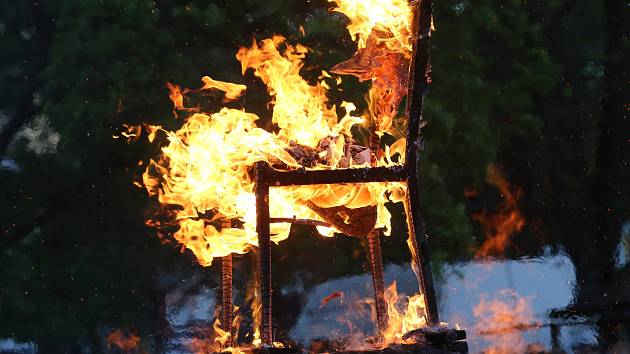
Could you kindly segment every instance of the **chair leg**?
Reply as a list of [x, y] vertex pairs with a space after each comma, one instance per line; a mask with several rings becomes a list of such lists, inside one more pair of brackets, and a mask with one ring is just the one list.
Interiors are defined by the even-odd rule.
[[232, 254], [221, 258], [221, 272], [222, 280], [221, 284], [222, 294], [222, 314], [221, 323], [223, 330], [230, 333], [230, 337], [227, 344], [228, 346], [232, 346], [235, 342], [233, 338], [234, 333], [232, 329], [233, 315], [232, 290]]
[[430, 262], [428, 246], [423, 223], [417, 210], [412, 210], [411, 204], [417, 190], [410, 187], [404, 205], [407, 218], [407, 222], [409, 237], [407, 242], [412, 254], [412, 268], [419, 281], [420, 289], [424, 296], [427, 321], [427, 325], [434, 326], [439, 324], [439, 318]]
[[273, 340], [272, 336], [273, 332], [272, 321], [272, 291], [271, 266], [270, 216], [269, 205], [269, 185], [266, 173], [266, 163], [262, 162], [257, 162], [254, 166], [254, 174], [257, 218], [256, 223], [256, 230], [258, 235], [259, 257], [261, 301], [262, 310], [261, 317], [261, 336], [262, 344], [267, 345], [272, 345]]
[[384, 277], [382, 261], [380, 238], [380, 232], [378, 229], [374, 229], [368, 233], [367, 239], [368, 241], [369, 255], [368, 255], [370, 266], [373, 284], [376, 308], [377, 323], [380, 335], [387, 329], [388, 323], [387, 305], [384, 296]]

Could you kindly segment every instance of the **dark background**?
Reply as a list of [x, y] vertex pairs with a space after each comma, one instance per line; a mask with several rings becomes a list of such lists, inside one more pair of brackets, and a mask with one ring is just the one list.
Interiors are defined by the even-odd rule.
[[[183, 274], [204, 273], [207, 285], [216, 286], [217, 266], [201, 270], [190, 253], [180, 254], [177, 244], [159, 239], [144, 223], [149, 197], [131, 183], [143, 171], [136, 163], [158, 154], [158, 148], [142, 142], [128, 145], [111, 137], [120, 131], [121, 124], [146, 122], [176, 129], [182, 122], [174, 120], [165, 82], [198, 88], [201, 75], [249, 85], [246, 109], [269, 118], [265, 88], [249, 74], [242, 78], [235, 56], [237, 48], [276, 33], [312, 48], [302, 73], [309, 78], [351, 56], [355, 47], [345, 29], [345, 17], [327, 11], [332, 6], [325, 1], [113, 0], [70, 0], [18, 1], [0, 0], [0, 295], [0, 337], [36, 342], [42, 352], [75, 352], [82, 348], [99, 348], [109, 328], [128, 328], [158, 344], [168, 334], [164, 327], [164, 294], [180, 285]], [[484, 209], [492, 210], [501, 198], [496, 189], [484, 182], [488, 164], [499, 165], [512, 185], [525, 191], [518, 203], [527, 220], [526, 228], [516, 236], [507, 257], [537, 256], [545, 245], [568, 254], [577, 270], [574, 308], [586, 311], [614, 310], [629, 299], [604, 299], [606, 289], [625, 289], [630, 282], [629, 269], [614, 267], [623, 227], [629, 216], [630, 102], [628, 64], [629, 3], [620, 0], [470, 1], [435, 1], [435, 31], [432, 42], [433, 81], [424, 115], [430, 123], [424, 130], [427, 145], [423, 157], [423, 204], [436, 276], [442, 263], [470, 259], [485, 235], [470, 216]], [[301, 262], [315, 264], [308, 279], [316, 280], [347, 273], [366, 265], [345, 253], [351, 246], [336, 247], [335, 262], [322, 261], [311, 247], [319, 241], [299, 229], [277, 257], [302, 253]], [[366, 86], [349, 79], [343, 90], [353, 102], [361, 102]], [[401, 262], [406, 255], [386, 246], [386, 259]], [[476, 197], [465, 198], [464, 189], [479, 191]], [[284, 271], [277, 282], [296, 276]], [[394, 219], [395, 232], [405, 227]]]

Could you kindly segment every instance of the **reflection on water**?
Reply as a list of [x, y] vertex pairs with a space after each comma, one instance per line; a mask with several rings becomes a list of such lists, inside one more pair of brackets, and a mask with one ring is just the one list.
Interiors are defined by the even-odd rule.
[[[627, 336], [629, 319], [623, 317], [614, 321], [597, 317], [573, 316], [561, 318], [550, 316], [551, 311], [570, 308], [574, 295], [576, 277], [573, 264], [565, 254], [553, 254], [548, 251], [539, 257], [510, 260], [474, 261], [448, 264], [442, 267], [440, 277], [436, 279], [441, 318], [452, 326], [457, 325], [467, 330], [470, 353], [491, 352], [507, 348], [515, 352], [534, 350], [574, 353], [597, 352], [630, 353]], [[371, 317], [372, 286], [369, 272], [340, 277], [310, 285], [303, 279], [294, 280], [295, 284], [277, 284], [277, 292], [281, 299], [286, 296], [299, 297], [299, 301], [290, 302], [299, 308], [288, 308], [285, 302], [278, 302], [274, 309], [276, 316], [287, 319], [292, 323], [276, 323], [279, 328], [286, 327], [289, 338], [296, 342], [308, 345], [312, 339], [343, 337], [353, 334], [350, 339], [355, 346], [365, 337], [374, 334], [376, 329]], [[170, 333], [166, 346], [166, 353], [178, 354], [191, 353], [190, 344], [192, 338], [207, 338], [214, 319], [218, 291], [199, 284], [199, 275], [194, 275], [166, 297], [167, 316]], [[396, 281], [399, 294], [413, 295], [417, 290], [416, 278], [408, 264], [389, 264], [385, 269], [385, 280], [388, 285]], [[38, 353], [37, 347], [31, 343], [23, 343], [10, 339], [0, 339], [0, 353]], [[606, 337], [611, 328], [621, 334], [617, 337]], [[243, 298], [239, 293], [240, 289], [235, 289], [237, 298]], [[286, 314], [298, 313], [294, 318]]]
[[[440, 294], [443, 318], [451, 323], [456, 323], [469, 330], [469, 347], [473, 353], [494, 345], [513, 328], [521, 336], [514, 341], [522, 340], [523, 345], [538, 344], [549, 350], [553, 346], [550, 331], [546, 326], [549, 322], [547, 316], [550, 310], [567, 306], [571, 301], [575, 278], [573, 267], [569, 259], [563, 255], [546, 255], [538, 258], [515, 260], [477, 261], [469, 263], [448, 265], [445, 272], [446, 276]], [[493, 328], [487, 329], [478, 325], [480, 319], [475, 316], [475, 307], [490, 301], [508, 306], [517, 317], [505, 323], [495, 323]], [[574, 343], [570, 340], [564, 344], [570, 348]], [[522, 306], [526, 306], [520, 314], [518, 310]], [[495, 331], [497, 335], [486, 335]]]
[[[579, 352], [585, 348], [594, 348], [599, 340], [595, 322], [590, 318], [552, 319], [548, 316], [551, 310], [564, 308], [572, 302], [575, 279], [574, 267], [566, 255], [546, 252], [542, 257], [514, 260], [498, 260], [448, 264], [442, 270], [443, 276], [438, 280], [438, 294], [442, 319], [452, 325], [458, 325], [468, 331], [468, 342], [471, 353], [476, 353], [498, 346], [498, 342], [507, 338], [522, 351], [533, 349]], [[312, 339], [338, 337], [355, 334], [357, 338], [375, 333], [369, 305], [372, 294], [370, 273], [365, 273], [327, 280], [310, 288], [300, 284], [287, 284], [277, 289], [280, 294], [299, 294], [302, 299], [297, 317], [292, 324], [282, 324], [290, 327], [289, 336], [294, 341], [308, 345]], [[188, 353], [187, 343], [210, 326], [216, 299], [216, 292], [205, 287], [191, 295], [168, 301], [168, 318], [174, 333], [168, 345], [169, 353]], [[410, 295], [417, 291], [416, 278], [408, 265], [389, 264], [384, 271], [387, 285], [396, 280], [399, 293]], [[487, 324], [488, 312], [484, 312], [485, 322], [475, 315], [481, 305], [496, 304], [502, 305], [489, 311], [498, 318], [491, 324]], [[275, 310], [280, 317], [282, 312], [296, 310], [276, 306]], [[501, 306], [506, 309], [504, 314], [500, 313]], [[508, 314], [509, 320], [500, 324]]]
[[616, 264], [617, 268], [622, 268], [627, 265], [630, 261], [630, 220], [622, 224], [620, 241], [617, 247], [616, 256]]
[[212, 327], [212, 323], [217, 302], [216, 299], [216, 291], [203, 287], [186, 295], [179, 291], [175, 291], [167, 296], [167, 318], [172, 331], [172, 335], [167, 344], [168, 353], [190, 353], [189, 346], [191, 338], [205, 337], [207, 333]]
[[32, 343], [24, 343], [18, 342], [11, 338], [7, 339], [0, 339], [0, 353], [36, 353], [37, 349], [36, 345]]
[[[375, 331], [375, 326], [370, 317], [370, 306], [363, 300], [371, 296], [372, 287], [370, 275], [366, 274], [330, 280], [315, 287], [309, 294], [305, 294], [306, 299], [305, 304], [300, 311], [298, 319], [290, 332], [290, 337], [301, 343], [308, 344], [312, 339], [323, 338], [339, 337], [353, 333], [358, 333], [371, 336]], [[343, 296], [323, 304], [322, 300], [334, 292], [341, 292]], [[386, 277], [394, 273], [404, 274], [404, 270], [396, 266], [392, 273], [392, 266], [385, 269]], [[392, 280], [386, 278], [387, 284]]]

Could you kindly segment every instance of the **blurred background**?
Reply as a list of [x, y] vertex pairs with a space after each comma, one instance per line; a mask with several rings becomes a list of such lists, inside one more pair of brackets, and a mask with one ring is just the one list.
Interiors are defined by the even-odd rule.
[[[203, 75], [249, 86], [245, 108], [268, 120], [271, 113], [264, 85], [250, 73], [242, 76], [235, 54], [238, 48], [277, 33], [311, 48], [301, 74], [310, 80], [353, 54], [355, 47], [345, 28], [346, 17], [330, 12], [331, 4], [324, 0], [106, 0], [67, 0], [21, 1], [0, 0], [0, 175], [0, 352], [87, 353], [123, 349], [112, 344], [111, 335], [137, 340], [135, 350], [147, 352], [187, 352], [187, 341], [211, 326], [220, 273], [217, 264], [204, 269], [174, 242], [161, 238], [143, 223], [150, 203], [145, 191], [133, 185], [144, 169], [137, 162], [158, 155], [160, 144], [133, 143], [113, 139], [123, 124], [150, 123], [177, 130], [166, 82], [197, 88]], [[425, 149], [422, 156], [422, 204], [443, 319], [471, 330], [483, 320], [475, 309], [498, 296], [513, 301], [526, 298], [533, 313], [525, 322], [538, 324], [521, 341], [542, 344], [546, 351], [589, 352], [627, 350], [630, 313], [630, 169], [629, 27], [628, 2], [620, 0], [486, 1], [448, 0], [434, 2], [433, 79], [425, 110]], [[320, 300], [333, 291], [370, 293], [364, 245], [351, 238], [322, 239], [306, 228], [295, 228], [291, 238], [274, 249], [275, 315], [278, 337], [304, 342], [343, 326], [318, 308]], [[400, 206], [391, 206], [395, 216], [392, 236], [383, 240], [387, 276], [409, 294], [414, 288]], [[236, 258], [236, 304], [244, 303], [251, 282], [249, 254]], [[347, 78], [342, 89], [346, 100], [363, 103], [367, 85]], [[487, 246], [502, 231], [508, 238], [500, 248]], [[490, 346], [484, 340], [471, 338], [473, 352]], [[500, 225], [511, 217], [519, 221], [506, 231]]]

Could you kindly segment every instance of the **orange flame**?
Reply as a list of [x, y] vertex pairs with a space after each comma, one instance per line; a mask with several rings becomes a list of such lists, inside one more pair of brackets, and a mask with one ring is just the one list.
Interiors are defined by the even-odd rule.
[[499, 206], [497, 211], [493, 213], [484, 210], [481, 212], [473, 215], [473, 219], [481, 224], [483, 228], [487, 238], [476, 253], [476, 257], [485, 257], [491, 255], [502, 255], [506, 247], [510, 244], [512, 235], [521, 231], [525, 224], [525, 220], [518, 208], [517, 202], [522, 194], [522, 190], [518, 187], [515, 192], [514, 189], [507, 181], [501, 170], [496, 165], [489, 165], [487, 172], [487, 182], [498, 188], [503, 198], [503, 202]]
[[169, 91], [169, 97], [173, 104], [175, 117], [177, 117], [176, 111], [182, 110], [192, 112], [198, 112], [199, 108], [189, 107], [185, 107], [184, 101], [186, 93], [193, 92], [199, 92], [205, 90], [217, 89], [224, 92], [224, 102], [234, 101], [242, 96], [246, 89], [245, 85], [231, 83], [215, 80], [207, 76], [202, 77], [203, 86], [197, 90], [192, 90], [187, 88], [182, 90], [180, 86], [171, 83], [167, 83], [166, 86]]
[[394, 343], [406, 343], [403, 339], [403, 335], [413, 330], [427, 326], [426, 317], [424, 297], [421, 293], [408, 297], [399, 297], [395, 280], [385, 291], [385, 300], [387, 304], [388, 322], [388, 328], [382, 333], [384, 341], [383, 345], [388, 345]]
[[[424, 297], [421, 293], [410, 296], [397, 293], [397, 281], [393, 281], [384, 291], [384, 299], [386, 304], [387, 320], [386, 328], [379, 328], [380, 332], [377, 338], [373, 334], [363, 333], [348, 316], [340, 315], [335, 319], [338, 323], [347, 327], [350, 333], [343, 338], [343, 350], [361, 351], [385, 348], [392, 344], [412, 344], [416, 340], [413, 336], [403, 339], [408, 332], [427, 326]], [[352, 314], [369, 315], [371, 320], [374, 324], [378, 323], [376, 305], [373, 297], [361, 298], [354, 297], [352, 301], [348, 301]], [[322, 301], [320, 308], [325, 305]]]
[[141, 132], [141, 125], [134, 125], [122, 124], [122, 126], [125, 130], [120, 133], [120, 135], [113, 135], [112, 137], [115, 139], [125, 138], [128, 143], [133, 142], [139, 139]]
[[473, 309], [473, 313], [476, 319], [476, 323], [474, 329], [476, 333], [487, 336], [491, 346], [484, 353], [499, 354], [537, 352], [530, 349], [541, 347], [536, 344], [527, 344], [519, 332], [524, 329], [532, 329], [537, 328], [541, 325], [539, 321], [535, 321], [530, 299], [519, 296], [517, 293], [510, 289], [505, 289], [500, 291], [496, 295], [497, 299], [489, 300], [483, 295], [479, 303]]
[[[173, 236], [196, 255], [202, 265], [210, 265], [213, 258], [235, 253], [244, 253], [253, 245], [258, 245], [255, 230], [255, 202], [253, 192], [253, 181], [249, 178], [248, 169], [257, 161], [280, 163], [291, 168], [301, 167], [287, 150], [296, 142], [314, 148], [324, 139], [330, 142], [320, 154], [324, 159], [313, 168], [326, 169], [351, 166], [352, 162], [348, 160], [345, 147], [350, 140], [352, 126], [364, 120], [352, 115], [354, 105], [345, 103], [346, 115], [339, 120], [335, 109], [327, 104], [326, 88], [319, 84], [311, 86], [299, 75], [306, 49], [299, 45], [291, 46], [279, 35], [248, 48], [241, 48], [237, 55], [245, 72], [249, 67], [263, 80], [273, 98], [273, 122], [279, 126], [278, 133], [271, 133], [256, 126], [257, 116], [240, 110], [225, 108], [214, 114], [195, 113], [188, 117], [180, 130], [175, 132], [165, 131], [169, 144], [162, 148], [162, 157], [158, 160], [151, 160], [143, 176], [143, 181], [150, 195], [155, 195], [162, 205], [176, 206], [175, 219], [180, 229]], [[306, 206], [307, 201], [321, 208], [341, 206], [352, 208], [376, 206], [378, 210], [376, 226], [389, 230], [390, 215], [384, 205], [391, 191], [393, 201], [400, 201], [404, 194], [401, 183], [371, 183], [367, 184], [325, 185], [272, 188], [270, 195], [270, 208], [278, 216], [319, 219], [316, 213]], [[404, 139], [391, 145], [380, 164], [385, 165], [394, 163], [390, 155], [403, 153]], [[273, 241], [278, 242], [287, 238], [290, 226], [285, 224], [272, 224]], [[211, 222], [220, 218], [242, 220], [243, 228], [219, 227]], [[234, 97], [242, 92], [242, 85], [231, 86], [224, 84], [211, 86], [226, 91]], [[331, 235], [334, 229], [318, 227], [321, 234]], [[176, 98], [175, 106], [179, 107], [182, 100], [178, 94], [171, 94]]]
[[[194, 253], [201, 265], [209, 266], [215, 258], [248, 251], [257, 244], [254, 185], [248, 173], [254, 162], [263, 161], [288, 169], [304, 168], [315, 169], [351, 168], [359, 165], [385, 166], [402, 163], [404, 159], [405, 140], [400, 127], [406, 123], [394, 124], [400, 103], [406, 94], [406, 83], [411, 52], [411, 10], [407, 0], [333, 0], [337, 6], [334, 10], [345, 14], [350, 18], [348, 30], [357, 43], [357, 54], [351, 59], [336, 66], [332, 72], [357, 76], [361, 80], [371, 80], [369, 111], [357, 116], [353, 102], [342, 102], [340, 110], [328, 102], [327, 91], [329, 87], [322, 79], [331, 76], [323, 70], [318, 83], [310, 84], [299, 75], [309, 49], [299, 44], [289, 44], [282, 36], [274, 36], [238, 50], [235, 58], [240, 61], [243, 74], [250, 69], [266, 86], [271, 98], [273, 133], [257, 126], [259, 117], [243, 110], [224, 107], [216, 112], [203, 113], [197, 108], [185, 106], [187, 94], [209, 89], [222, 91], [226, 102], [242, 97], [246, 89], [245, 85], [223, 82], [204, 77], [200, 90], [183, 89], [176, 85], [167, 84], [175, 111], [189, 112], [178, 131], [154, 130], [164, 132], [168, 142], [159, 158], [150, 160], [143, 175], [143, 183], [150, 195], [156, 197], [165, 210], [169, 220], [150, 220], [146, 223], [157, 227], [175, 226], [173, 237]], [[387, 236], [390, 232], [390, 215], [384, 203], [402, 201], [406, 193], [402, 183], [367, 183], [357, 184], [275, 187], [270, 190], [270, 209], [274, 217], [289, 217], [322, 220], [312, 209], [342, 207], [354, 209], [374, 206], [377, 211], [375, 228], [382, 228]], [[387, 292], [391, 328], [388, 335], [391, 341], [399, 340], [405, 331], [425, 325], [422, 295], [416, 295], [408, 300], [406, 310], [401, 310], [395, 284]], [[361, 152], [353, 156], [351, 147], [357, 147], [352, 127], [364, 124], [373, 134], [366, 149], [359, 146]], [[225, 335], [215, 322], [216, 341], [210, 346], [201, 342], [192, 342], [200, 350], [240, 351], [233, 348], [223, 348]], [[286, 224], [271, 224], [272, 241], [277, 243], [287, 238], [290, 226]], [[313, 153], [308, 166], [294, 155], [296, 147]], [[323, 236], [331, 236], [337, 229], [317, 226]], [[254, 317], [257, 322], [259, 302], [253, 301]], [[259, 334], [255, 332], [253, 345], [260, 344]], [[389, 135], [394, 138], [379, 141], [383, 135]]]
[[370, 80], [372, 84], [369, 94], [370, 111], [373, 119], [368, 124], [379, 137], [388, 132], [395, 137], [401, 137], [399, 132], [390, 129], [397, 114], [400, 103], [407, 92], [407, 74], [412, 51], [411, 36], [411, 22], [413, 14], [407, 0], [380, 1], [376, 0], [328, 0], [337, 4], [333, 11], [344, 13], [350, 21], [347, 27], [350, 34], [357, 42], [357, 53], [352, 58], [333, 67], [332, 72], [340, 74], [349, 74], [358, 77], [360, 81]]
[[212, 339], [206, 338], [192, 338], [189, 344], [189, 348], [196, 354], [228, 353], [237, 354], [246, 353], [237, 347], [232, 347], [227, 345], [231, 335], [229, 332], [223, 330], [218, 319], [213, 323], [213, 334]]
[[149, 142], [153, 142], [155, 138], [156, 134], [161, 128], [160, 126], [148, 125], [150, 124], [132, 125], [124, 124], [122, 125], [125, 130], [120, 133], [120, 135], [113, 135], [112, 137], [115, 139], [125, 138], [128, 143], [133, 142], [139, 139], [142, 133], [143, 128], [146, 131]]
[[114, 329], [106, 338], [106, 342], [109, 349], [112, 349], [112, 347], [116, 347], [124, 351], [130, 351], [139, 347], [140, 342], [140, 338], [133, 334], [124, 332], [119, 329]]

